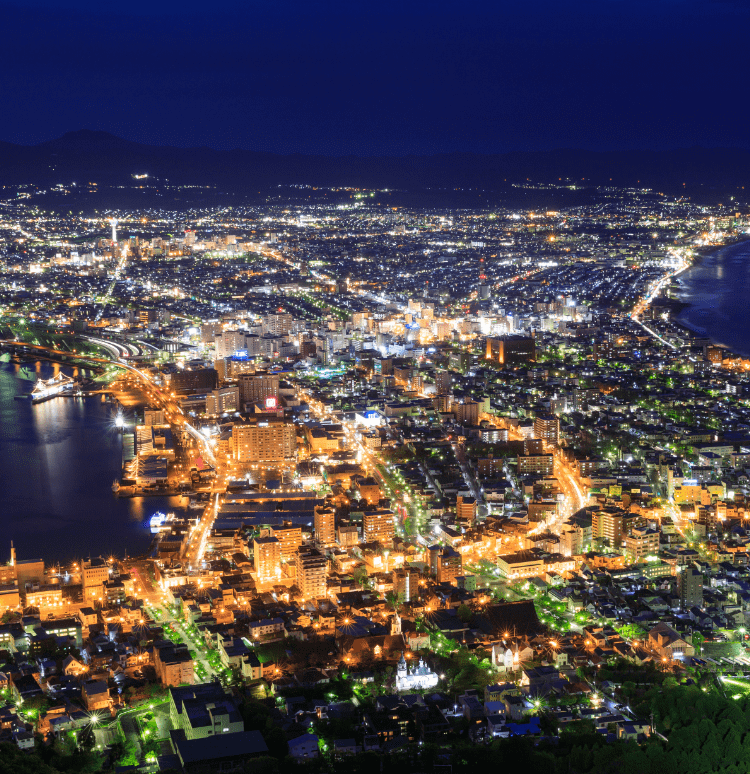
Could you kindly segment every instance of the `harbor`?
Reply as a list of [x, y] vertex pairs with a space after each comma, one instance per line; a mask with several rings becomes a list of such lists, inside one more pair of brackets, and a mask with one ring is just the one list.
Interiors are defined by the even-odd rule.
[[150, 519], [155, 512], [196, 515], [201, 511], [189, 509], [189, 493], [179, 493], [177, 488], [132, 490], [120, 498], [112, 490], [112, 481], [121, 479], [123, 433], [117, 426], [117, 417], [120, 412], [128, 419], [134, 413], [137, 396], [128, 396], [109, 389], [88, 394], [63, 393], [33, 404], [30, 394], [39, 380], [50, 381], [60, 370], [69, 377], [88, 378], [89, 374], [68, 367], [60, 369], [46, 362], [22, 365], [6, 361], [0, 363], [0, 453], [4, 461], [3, 474], [0, 478], [0, 494], [6, 511], [5, 540], [13, 540], [20, 558], [42, 555], [51, 560], [66, 561], [81, 555], [81, 550], [94, 555], [137, 556], [149, 553], [153, 536], [150, 530]]

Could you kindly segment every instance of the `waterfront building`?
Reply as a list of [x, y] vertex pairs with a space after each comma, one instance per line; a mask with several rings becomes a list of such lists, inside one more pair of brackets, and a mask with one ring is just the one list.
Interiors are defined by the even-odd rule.
[[43, 582], [45, 566], [43, 559], [34, 559], [16, 560], [14, 556], [13, 565], [19, 589], [23, 589], [28, 585]]

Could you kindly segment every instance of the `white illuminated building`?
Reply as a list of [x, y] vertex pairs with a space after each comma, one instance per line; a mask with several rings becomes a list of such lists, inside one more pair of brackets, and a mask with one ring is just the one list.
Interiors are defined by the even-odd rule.
[[497, 643], [492, 645], [491, 658], [492, 664], [501, 672], [511, 672], [520, 669], [520, 655], [517, 647], [513, 650], [505, 645], [505, 643]]
[[437, 686], [438, 682], [438, 675], [429, 669], [420, 656], [418, 664], [410, 669], [403, 653], [397, 667], [396, 684], [397, 691], [407, 691], [433, 688]]

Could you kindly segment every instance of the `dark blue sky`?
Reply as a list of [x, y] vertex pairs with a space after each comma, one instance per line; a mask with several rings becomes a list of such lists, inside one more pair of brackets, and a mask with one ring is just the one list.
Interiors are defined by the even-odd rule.
[[455, 151], [495, 152], [571, 147], [595, 149], [671, 148], [695, 145], [750, 147], [747, 44], [750, 3], [703, 0], [599, 0], [492, 2], [393, 1], [301, 2], [294, 0], [218, 0], [198, 4], [185, 0], [132, 0], [126, 3], [97, 0], [24, 0], [13, 5], [0, 0], [4, 31], [0, 47], [0, 139], [30, 145], [79, 128], [102, 129], [133, 140], [156, 144], [335, 154], [433, 153]]

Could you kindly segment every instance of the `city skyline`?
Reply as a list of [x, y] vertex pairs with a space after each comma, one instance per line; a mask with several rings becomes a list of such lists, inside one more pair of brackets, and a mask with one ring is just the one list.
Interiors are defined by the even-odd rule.
[[[219, 205], [189, 203], [215, 187], [190, 179], [92, 167], [81, 177], [69, 163], [64, 182], [4, 182], [0, 199], [0, 491], [10, 562], [0, 564], [0, 674], [7, 675], [0, 756], [55, 754], [55, 771], [65, 774], [81, 760], [102, 774], [121, 764], [191, 774], [199, 766], [253, 767], [338, 770], [385, 759], [409, 772], [438, 756], [460, 769], [479, 755], [495, 766], [518, 744], [547, 772], [550, 759], [584, 774], [600, 774], [588, 752], [594, 743], [610, 761], [635, 760], [645, 772], [653, 755], [711, 761], [718, 738], [684, 753], [672, 706], [686, 702], [741, 719], [750, 694], [746, 635], [750, 614], [750, 360], [745, 306], [750, 204], [737, 183], [721, 204], [711, 186], [696, 200], [679, 184], [675, 192], [555, 178], [508, 184], [515, 203], [492, 202], [478, 189], [473, 206], [423, 202], [430, 190], [289, 184]], [[723, 740], [721, 760], [743, 762], [742, 748]]]
[[5, 108], [0, 117], [0, 771], [57, 774], [378, 774], [519, 770], [535, 774], [743, 774], [750, 763], [750, 155], [743, 87], [749, 4], [732, 0], [425, 3], [259, 2], [0, 0], [6, 33], [0, 51]]

